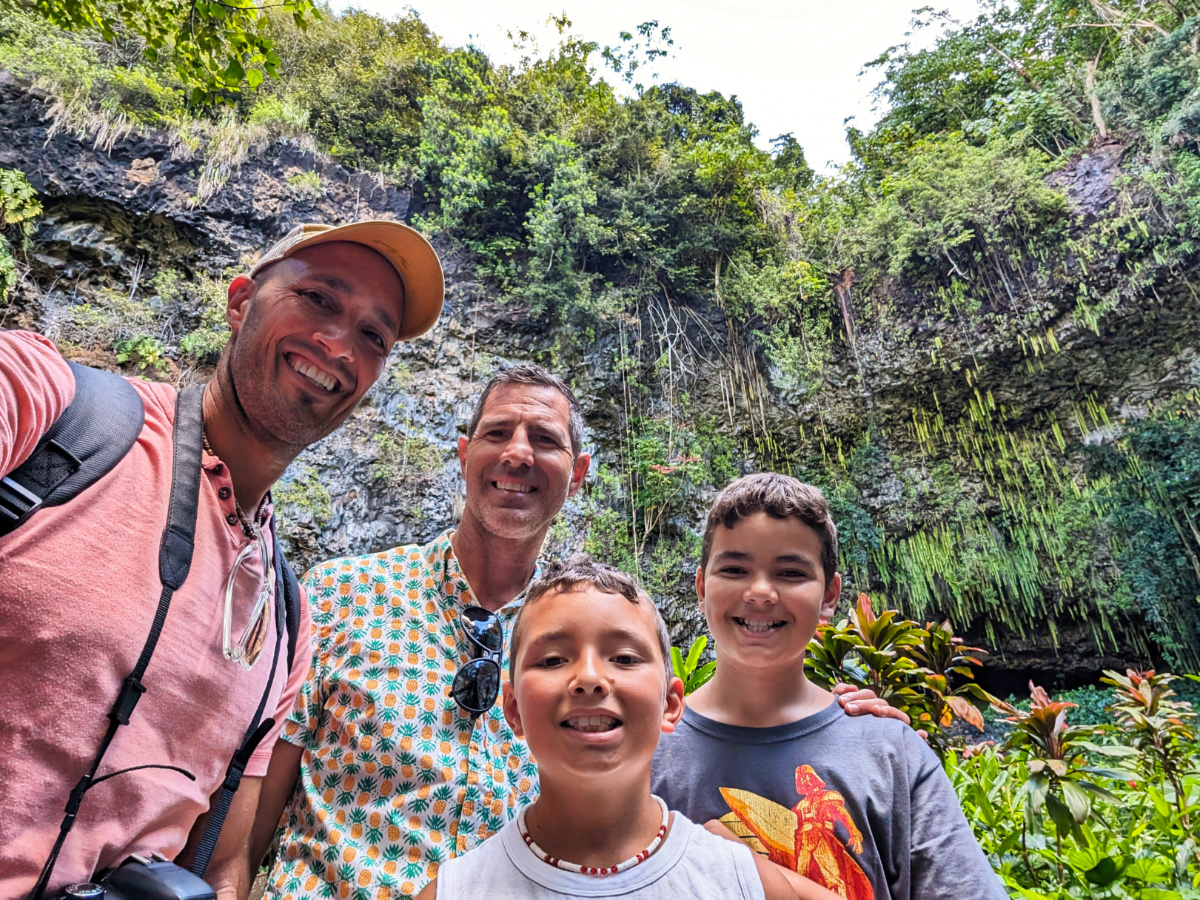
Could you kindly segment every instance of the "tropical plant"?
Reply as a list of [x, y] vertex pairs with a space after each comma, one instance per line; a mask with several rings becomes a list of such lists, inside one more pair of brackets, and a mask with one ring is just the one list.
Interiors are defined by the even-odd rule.
[[1195, 748], [1196, 733], [1192, 721], [1196, 718], [1189, 702], [1171, 699], [1176, 696], [1170, 685], [1176, 676], [1149, 670], [1139, 672], [1131, 669], [1123, 676], [1112, 670], [1106, 670], [1102, 682], [1116, 688], [1116, 698], [1109, 707], [1122, 731], [1122, 738], [1139, 753], [1139, 767], [1147, 778], [1163, 778], [1172, 786], [1174, 801], [1186, 829], [1191, 832], [1184, 778], [1198, 769]]
[[917, 665], [905, 651], [920, 644], [923, 631], [916, 622], [900, 618], [898, 610], [887, 610], [877, 616], [867, 595], [861, 593], [847, 620], [835, 626], [827, 624], [819, 627], [817, 644], [810, 646], [811, 669], [823, 681], [844, 680], [861, 688], [869, 688], [890, 704], [909, 712], [925, 705], [915, 686], [918, 682]]
[[967, 646], [961, 637], [955, 636], [948, 620], [938, 625], [926, 622], [920, 644], [909, 647], [907, 652], [919, 666], [918, 670], [923, 678], [923, 689], [930, 718], [938, 727], [929, 733], [929, 739], [943, 754], [945, 749], [943, 729], [951, 725], [955, 718], [967, 722], [980, 731], [984, 728], [982, 709], [987, 704], [995, 704], [998, 700], [975, 682], [975, 669], [984, 665], [981, 657], [987, 654], [982, 648]]
[[873, 690], [878, 696], [907, 713], [915, 726], [925, 731], [934, 749], [943, 754], [948, 744], [942, 733], [957, 717], [982, 730], [983, 722], [979, 706], [994, 699], [975, 682], [971, 666], [980, 666], [980, 648], [966, 647], [962, 639], [955, 636], [949, 623], [921, 625], [915, 621], [903, 619], [895, 609], [875, 614], [869, 597], [861, 593], [848, 619], [836, 624], [821, 624], [808, 649], [807, 668], [811, 677], [826, 687], [838, 681]]
[[[1025, 832], [1036, 831], [1043, 808], [1053, 822], [1060, 858], [1064, 836], [1079, 833], [1079, 829], [1092, 815], [1094, 798], [1116, 803], [1116, 796], [1096, 782], [1102, 779], [1127, 779], [1127, 773], [1090, 766], [1086, 753], [1100, 749], [1092, 740], [1099, 732], [1094, 726], [1071, 726], [1066, 722], [1067, 710], [1074, 707], [1073, 703], [1052, 701], [1045, 690], [1030, 682], [1031, 702], [1028, 712], [1002, 702], [998, 704], [1009, 713], [1008, 720], [1014, 727], [1003, 749], [1013, 758], [1024, 761], [1027, 773], [1023, 788]], [[1029, 848], [1022, 833], [1022, 849], [1027, 853]], [[1061, 860], [1059, 866], [1060, 881], [1063, 876]]]
[[[1035, 900], [1064, 900], [1068, 898], [1119, 898], [1131, 900], [1181, 900], [1196, 897], [1194, 844], [1179, 826], [1177, 814], [1159, 792], [1136, 781], [1112, 781], [1109, 787], [1116, 802], [1099, 801], [1094, 818], [1078, 826], [1060, 845], [1054, 838], [1055, 826], [1047, 816], [1036, 830], [1029, 831], [1025, 815], [1027, 770], [1024, 759], [985, 748], [966, 757], [951, 752], [945, 759], [946, 771], [978, 841], [1011, 896]], [[1194, 796], [1199, 781], [1188, 775], [1187, 783]], [[1191, 808], [1193, 815], [1200, 804], [1193, 801]]]
[[671, 647], [671, 658], [673, 673], [683, 682], [685, 694], [691, 693], [709, 681], [715, 672], [717, 662], [714, 660], [701, 664], [701, 659], [708, 643], [708, 636], [700, 635], [692, 642], [685, 657], [678, 647]]

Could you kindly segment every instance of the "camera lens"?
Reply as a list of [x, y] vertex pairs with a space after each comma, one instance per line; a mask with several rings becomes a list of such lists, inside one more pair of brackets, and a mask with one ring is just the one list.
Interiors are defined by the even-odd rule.
[[105, 896], [105, 889], [102, 885], [88, 882], [70, 884], [64, 890], [63, 897], [72, 900], [102, 900]]

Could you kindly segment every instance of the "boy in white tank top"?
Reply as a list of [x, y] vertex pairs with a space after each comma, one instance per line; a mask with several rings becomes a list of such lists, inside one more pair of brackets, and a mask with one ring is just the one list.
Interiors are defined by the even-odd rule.
[[504, 685], [503, 710], [515, 733], [527, 741], [538, 764], [541, 792], [535, 803], [479, 847], [442, 865], [438, 877], [421, 891], [417, 900], [470, 900], [499, 897], [617, 897], [762, 898], [790, 900], [796, 896], [775, 867], [743, 845], [717, 837], [667, 807], [650, 792], [651, 763], [660, 733], [672, 731], [683, 713], [683, 685], [670, 671], [668, 631], [652, 601], [627, 575], [578, 556], [552, 568], [530, 588], [511, 635], [509, 682]]

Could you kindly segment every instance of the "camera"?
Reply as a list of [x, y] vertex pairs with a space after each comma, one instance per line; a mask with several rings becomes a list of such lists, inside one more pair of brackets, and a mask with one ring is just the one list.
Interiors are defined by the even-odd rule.
[[96, 882], [79, 883], [68, 885], [57, 900], [216, 900], [215, 892], [202, 878], [155, 853], [148, 857], [133, 855], [120, 866], [111, 870]]

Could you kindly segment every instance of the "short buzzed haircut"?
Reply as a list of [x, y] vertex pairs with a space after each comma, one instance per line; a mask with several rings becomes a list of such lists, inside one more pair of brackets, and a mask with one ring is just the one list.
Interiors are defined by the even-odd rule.
[[739, 521], [756, 513], [765, 513], [776, 519], [796, 518], [816, 531], [821, 545], [821, 564], [828, 587], [838, 569], [838, 539], [836, 526], [832, 519], [828, 502], [819, 489], [789, 476], [776, 473], [758, 473], [745, 476], [734, 481], [721, 492], [708, 513], [703, 538], [700, 565], [702, 570], [706, 568], [712, 551], [715, 530], [719, 526], [732, 529]]
[[528, 589], [525, 600], [514, 621], [509, 641], [509, 679], [513, 681], [522, 633], [522, 623], [525, 611], [548, 594], [564, 594], [589, 586], [602, 593], [621, 595], [634, 604], [648, 607], [654, 623], [658, 645], [664, 661], [668, 684], [674, 673], [671, 661], [671, 644], [666, 624], [650, 596], [640, 587], [632, 577], [614, 568], [598, 562], [586, 554], [578, 554], [563, 562], [550, 563]]
[[467, 440], [473, 439], [483, 413], [488, 398], [494, 389], [503, 385], [517, 384], [553, 388], [567, 400], [569, 408], [569, 432], [573, 457], [578, 457], [582, 450], [583, 442], [584, 423], [579, 403], [571, 388], [559, 377], [552, 374], [539, 365], [531, 363], [524, 363], [501, 370], [487, 382], [475, 407], [467, 429]]

